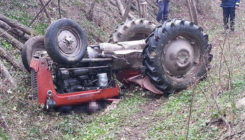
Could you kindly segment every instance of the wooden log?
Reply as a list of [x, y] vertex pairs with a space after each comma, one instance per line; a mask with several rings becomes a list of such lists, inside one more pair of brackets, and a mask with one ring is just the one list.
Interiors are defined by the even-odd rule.
[[3, 21], [0, 20], [0, 27], [4, 29], [9, 31], [11, 28], [8, 24]]
[[31, 38], [31, 36], [27, 34], [24, 34], [24, 36], [23, 36], [23, 32], [17, 29], [13, 28], [9, 31], [12, 35], [13, 34], [17, 36], [19, 37], [17, 38], [24, 39], [22, 40], [26, 41]]
[[35, 34], [35, 31], [31, 29], [31, 28], [24, 25], [20, 23], [5, 16], [1, 14], [0, 15], [0, 20], [4, 21], [6, 23], [12, 27], [13, 28], [15, 28], [25, 32], [26, 33], [32, 36], [33, 35]]
[[7, 69], [4, 65], [0, 59], [0, 79], [1, 77], [0, 85], [0, 89], [1, 91], [6, 90], [8, 90], [5, 88], [16, 88], [16, 83], [14, 79], [9, 73]]
[[5, 51], [1, 46], [0, 48], [0, 57], [5, 59], [9, 62], [16, 68], [22, 71], [26, 71], [23, 66], [22, 63], [16, 62], [16, 59], [11, 56], [13, 55], [11, 55]]
[[0, 37], [2, 37], [7, 41], [9, 42], [17, 48], [17, 49], [22, 50], [23, 46], [23, 44], [19, 41], [16, 39], [11, 35], [1, 28], [0, 29]]
[[24, 41], [28, 40], [31, 36], [26, 34], [22, 37], [23, 33], [23, 32], [15, 28], [11, 28], [8, 24], [0, 20], [0, 28], [4, 29], [5, 30], [13, 36], [17, 36], [17, 38], [23, 38]]
[[132, 0], [129, 0], [128, 3], [128, 5], [122, 19], [122, 21], [125, 21], [127, 19], [130, 9], [132, 5]]

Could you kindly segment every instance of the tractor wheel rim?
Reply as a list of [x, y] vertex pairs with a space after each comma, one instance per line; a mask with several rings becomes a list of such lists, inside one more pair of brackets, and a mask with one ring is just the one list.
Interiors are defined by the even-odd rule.
[[34, 58], [36, 56], [41, 56], [43, 54], [47, 54], [47, 52], [45, 48], [44, 47], [44, 43], [36, 43], [34, 48], [33, 46], [32, 54], [32, 58]]
[[58, 42], [58, 47], [60, 51], [61, 52], [66, 56], [76, 56], [79, 52], [80, 49], [81, 51], [81, 46], [82, 42], [80, 37], [77, 32], [77, 31], [74, 30], [69, 27], [62, 27], [59, 31], [57, 36]]
[[193, 41], [191, 41], [182, 36], [179, 38], [180, 37], [171, 40], [166, 46], [164, 49], [164, 50], [161, 60], [162, 58], [162, 65], [164, 70], [169, 77], [176, 79], [181, 79], [188, 77], [188, 75], [193, 74], [189, 71], [191, 71], [195, 68], [199, 61], [200, 55], [198, 44]]

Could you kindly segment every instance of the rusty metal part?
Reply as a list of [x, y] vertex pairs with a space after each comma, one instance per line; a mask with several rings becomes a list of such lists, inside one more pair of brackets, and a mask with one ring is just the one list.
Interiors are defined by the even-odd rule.
[[59, 46], [58, 46], [60, 50], [60, 52], [67, 56], [76, 56], [79, 52], [81, 49], [82, 40], [81, 39], [79, 35], [76, 31], [71, 29], [70, 27], [66, 26], [65, 26], [61, 28], [58, 33], [57, 38]]
[[144, 76], [140, 74], [138, 75], [137, 75], [133, 77], [128, 78], [127, 80], [135, 83], [141, 86], [141, 87], [146, 89], [154, 93], [159, 94], [163, 94], [163, 92], [156, 88], [151, 82], [148, 76], [144, 77]]
[[178, 40], [173, 40], [164, 48], [164, 52], [161, 59], [162, 59], [162, 65], [164, 69], [164, 70], [168, 76], [175, 79], [176, 80], [182, 80], [180, 79], [186, 77], [186, 75], [190, 73], [188, 72], [195, 67], [199, 60], [200, 54], [199, 50], [196, 48], [198, 48], [195, 43], [185, 39], [176, 39]]

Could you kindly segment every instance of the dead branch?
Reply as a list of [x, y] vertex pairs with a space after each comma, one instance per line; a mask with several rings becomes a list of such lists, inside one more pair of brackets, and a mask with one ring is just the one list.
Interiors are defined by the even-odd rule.
[[158, 9], [157, 5], [151, 2], [148, 1], [150, 0], [145, 0], [152, 8], [153, 6], [153, 9], [157, 10]]
[[95, 9], [95, 11], [99, 12], [103, 12], [109, 16], [116, 24], [117, 22], [113, 16], [108, 12], [101, 9]]
[[[117, 5], [119, 10], [122, 16], [123, 14], [124, 16], [125, 10], [121, 2], [121, 0], [116, 0]], [[128, 15], [130, 18], [134, 18], [134, 16], [129, 13]]]
[[60, 0], [58, 0], [59, 13], [59, 19], [61, 19], [61, 11]]
[[132, 11], [133, 10], [138, 11], [137, 7], [133, 4], [131, 6]]
[[22, 64], [15, 61], [16, 59], [13, 58], [12, 55], [8, 54], [4, 49], [0, 47], [0, 57], [5, 59], [9, 62], [16, 68], [17, 68], [22, 71], [25, 71], [24, 67], [22, 66], [24, 65], [20, 65]]
[[195, 83], [191, 94], [191, 101], [189, 109], [189, 114], [187, 128], [186, 140], [188, 140], [189, 129], [190, 123], [192, 112], [193, 103], [195, 88], [196, 90], [196, 85]]
[[93, 19], [93, 13], [96, 2], [96, 0], [93, 0], [92, 5], [91, 3], [91, 7], [88, 12], [86, 16], [88, 20], [92, 21]]
[[4, 38], [4, 39], [12, 44], [17, 48], [20, 50], [22, 50], [23, 46], [23, 44], [12, 36], [13, 35], [8, 34], [6, 31], [1, 28], [0, 29], [0, 36]]
[[44, 9], [51, 1], [52, 0], [49, 0], [40, 10], [30, 23], [28, 26], [29, 27], [32, 25], [39, 15]]
[[0, 78], [1, 76], [0, 89], [2, 90], [6, 88], [7, 87], [15, 88], [16, 87], [16, 83], [14, 79], [9, 73], [7, 69], [3, 64], [1, 60], [0, 61]]
[[128, 16], [130, 9], [132, 5], [132, 0], [129, 0], [128, 3], [128, 5], [122, 19], [122, 21], [125, 21]]
[[4, 21], [6, 23], [12, 27], [13, 28], [15, 28], [25, 32], [26, 33], [32, 36], [33, 35], [35, 34], [35, 31], [28, 27], [20, 23], [5, 16], [1, 14], [0, 15], [0, 20]]
[[117, 7], [117, 6], [114, 2], [113, 0], [110, 0], [110, 4], [112, 4], [112, 5]]
[[46, 15], [49, 20], [50, 23], [51, 21], [51, 20], [50, 16], [47, 11], [45, 7], [44, 6], [43, 0], [39, 0], [41, 4], [42, 7], [44, 7], [44, 11]]

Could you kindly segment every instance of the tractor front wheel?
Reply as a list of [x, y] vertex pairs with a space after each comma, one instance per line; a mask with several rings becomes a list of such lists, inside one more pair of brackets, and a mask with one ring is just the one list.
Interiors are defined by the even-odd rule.
[[72, 65], [77, 63], [80, 62], [86, 53], [87, 47], [87, 43], [86, 36], [79, 24], [72, 20], [68, 19], [60, 19], [50, 24], [46, 32], [44, 41], [45, 45], [45, 49], [46, 48], [49, 55], [54, 61], [62, 65]]

